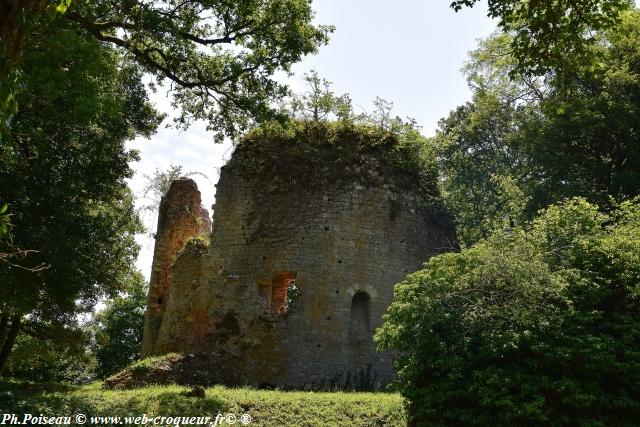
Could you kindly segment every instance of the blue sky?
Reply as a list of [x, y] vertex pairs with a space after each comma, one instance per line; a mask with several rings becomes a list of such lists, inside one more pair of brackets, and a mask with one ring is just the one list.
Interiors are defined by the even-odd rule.
[[[486, 17], [484, 1], [472, 8], [456, 13], [448, 7], [448, 0], [410, 0], [393, 2], [378, 0], [314, 0], [313, 5], [317, 23], [334, 25], [336, 29], [328, 45], [321, 48], [317, 55], [308, 58], [293, 67], [295, 75], [287, 81], [294, 90], [303, 90], [302, 75], [312, 69], [317, 70], [320, 76], [333, 82], [333, 90], [337, 93], [349, 93], [358, 112], [372, 110], [372, 100], [377, 96], [393, 102], [395, 115], [414, 117], [422, 127], [424, 135], [433, 135], [439, 119], [447, 115], [452, 109], [468, 100], [470, 95], [465, 79], [460, 71], [469, 51], [475, 48], [478, 39], [489, 36], [496, 28], [495, 22]], [[231, 144], [214, 144], [203, 123], [196, 123], [186, 131], [163, 127], [150, 139], [139, 138], [129, 143], [129, 147], [140, 151], [142, 160], [131, 165], [136, 173], [130, 184], [136, 195], [140, 196], [145, 182], [144, 175], [153, 173], [155, 168], [166, 169], [171, 165], [181, 165], [185, 171], [197, 171], [206, 174], [208, 179], [194, 175], [203, 196], [203, 204], [211, 214], [219, 168], [231, 155]], [[153, 251], [153, 240], [146, 236], [139, 236], [141, 251], [137, 265], [148, 279]], [[160, 91], [152, 98], [159, 109], [171, 115], [172, 111], [164, 92]], [[148, 215], [144, 222], [148, 228], [155, 231], [155, 219]], [[139, 205], [145, 204], [145, 200], [138, 200]]]

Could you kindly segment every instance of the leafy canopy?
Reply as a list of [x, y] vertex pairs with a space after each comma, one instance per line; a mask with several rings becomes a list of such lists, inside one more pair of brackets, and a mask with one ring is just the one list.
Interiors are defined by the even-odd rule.
[[78, 24], [97, 39], [111, 43], [139, 64], [159, 81], [167, 79], [170, 83], [174, 106], [182, 108], [176, 124], [186, 127], [192, 120], [201, 119], [208, 121], [210, 130], [215, 131], [219, 140], [223, 135], [236, 136], [254, 122], [277, 116], [269, 102], [286, 95], [286, 87], [270, 77], [277, 71], [289, 71], [291, 66], [327, 42], [332, 27], [312, 24], [313, 14], [310, 0], [245, 0], [228, 2], [192, 1], [173, 0], [165, 2], [127, 1], [116, 4], [103, 0], [96, 2], [77, 2], [64, 16]]
[[[593, 50], [598, 66], [582, 67], [571, 72], [559, 70], [541, 77], [520, 76], [510, 79], [506, 77], [517, 61], [509, 52], [510, 37], [501, 33], [482, 41], [464, 68], [473, 94], [471, 101], [457, 108], [441, 121], [434, 143], [441, 177], [441, 189], [447, 205], [456, 219], [458, 234], [464, 244], [469, 245], [489, 235], [496, 224], [500, 225], [506, 211], [507, 195], [512, 194], [525, 201], [519, 218], [512, 209], [508, 217], [516, 222], [532, 218], [538, 210], [569, 197], [581, 196], [601, 206], [608, 206], [610, 198], [620, 201], [640, 195], [640, 142], [636, 124], [640, 122], [638, 102], [640, 95], [640, 12], [634, 10], [620, 15], [621, 22], [616, 28], [599, 33]], [[501, 184], [505, 179], [511, 182], [509, 190]]]
[[11, 120], [18, 108], [17, 93], [25, 87], [22, 81], [20, 63], [30, 34], [33, 30], [39, 15], [44, 11], [52, 17], [65, 12], [72, 0], [9, 0], [0, 3], [0, 141], [9, 129]]
[[179, 126], [188, 126], [192, 120], [205, 119], [219, 141], [225, 136], [236, 136], [253, 123], [278, 116], [269, 103], [287, 94], [287, 88], [271, 77], [277, 71], [289, 72], [291, 66], [326, 43], [332, 27], [312, 24], [313, 14], [310, 0], [247, 0], [224, 2], [171, 0], [164, 2], [133, 0], [119, 2], [76, 0], [13, 0], [2, 4], [0, 17], [0, 117], [7, 130], [18, 105], [16, 95], [24, 86], [21, 61], [24, 52], [32, 49], [31, 36], [37, 33], [46, 11], [54, 21], [66, 20], [75, 23], [74, 30], [118, 48], [118, 53], [135, 62], [158, 82], [168, 82], [174, 106], [181, 111], [175, 122]]
[[[549, 71], [561, 68], [569, 69], [590, 62], [592, 57], [590, 52], [595, 40], [594, 33], [613, 28], [619, 23], [620, 14], [632, 7], [633, 2], [629, 0], [542, 0], [538, 1], [488, 0], [488, 17], [499, 19], [499, 25], [503, 32], [513, 35], [511, 47], [517, 62], [514, 72], [520, 74], [544, 74]], [[454, 0], [449, 4], [456, 12], [465, 7], [472, 7], [480, 0]]]
[[635, 422], [640, 407], [637, 398], [640, 392], [640, 352], [637, 345], [640, 334], [640, 198], [620, 204], [614, 212], [605, 214], [583, 199], [573, 199], [562, 204], [551, 206], [529, 225], [500, 230], [468, 249], [431, 258], [422, 269], [395, 287], [395, 299], [384, 317], [384, 325], [377, 331], [376, 338], [380, 348], [398, 350], [398, 384], [408, 401], [410, 412], [419, 425], [623, 425]]
[[42, 20], [43, 29], [31, 38], [32, 49], [26, 51], [23, 58], [24, 82], [30, 89], [19, 94], [20, 107], [13, 120], [11, 134], [0, 143], [0, 198], [8, 203], [12, 214], [12, 246], [32, 251], [19, 262], [21, 267], [44, 265], [49, 267], [36, 272], [6, 264], [0, 264], [0, 314], [23, 320], [24, 332], [28, 333], [26, 322], [37, 323], [48, 329], [73, 323], [77, 314], [91, 309], [100, 298], [116, 293], [125, 282], [137, 253], [134, 234], [142, 230], [125, 179], [133, 175], [128, 163], [137, 158], [137, 153], [125, 150], [125, 141], [138, 135], [150, 135], [162, 119], [148, 103], [147, 94], [140, 82], [141, 70], [130, 62], [121, 59], [114, 50], [93, 39], [78, 34], [69, 22]]

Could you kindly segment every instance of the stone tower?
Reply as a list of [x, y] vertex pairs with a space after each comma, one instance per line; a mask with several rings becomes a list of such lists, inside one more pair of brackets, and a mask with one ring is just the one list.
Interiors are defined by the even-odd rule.
[[189, 238], [200, 236], [208, 236], [211, 231], [211, 221], [207, 210], [201, 207], [201, 195], [194, 180], [186, 178], [181, 178], [172, 182], [168, 191], [162, 198], [159, 206], [157, 232], [155, 236], [155, 244], [144, 329], [142, 354], [147, 355], [152, 354], [165, 310], [173, 281], [172, 266], [179, 252]]
[[[226, 365], [207, 373], [209, 382], [316, 389], [338, 387], [362, 389], [377, 388], [393, 380], [392, 354], [376, 352], [372, 337], [393, 297], [394, 285], [419, 268], [430, 256], [451, 249], [454, 232], [448, 217], [440, 206], [434, 181], [427, 192], [417, 175], [395, 166], [388, 155], [394, 149], [393, 140], [364, 150], [347, 134], [341, 143], [306, 142], [303, 136], [297, 135], [295, 144], [285, 139], [264, 137], [248, 138], [239, 145], [228, 164], [223, 167], [217, 187], [213, 230], [208, 248], [200, 243], [187, 245], [173, 266], [173, 286], [161, 287], [164, 300], [163, 315], [148, 315], [150, 320], [161, 319], [145, 331], [146, 352], [156, 354], [175, 352], [219, 354], [224, 350]], [[150, 304], [155, 304], [159, 293], [150, 298]], [[148, 331], [157, 331], [157, 336], [146, 337]]]

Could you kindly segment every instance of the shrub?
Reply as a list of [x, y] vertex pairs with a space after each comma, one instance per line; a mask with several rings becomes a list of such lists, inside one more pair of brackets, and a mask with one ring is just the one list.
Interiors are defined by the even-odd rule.
[[93, 349], [97, 361], [96, 372], [99, 378], [105, 378], [124, 368], [139, 358], [144, 325], [144, 312], [147, 300], [147, 285], [141, 273], [137, 272], [132, 274], [127, 285], [127, 293], [115, 297], [107, 301], [103, 310], [97, 312], [88, 328], [93, 329], [94, 339]]
[[63, 382], [77, 384], [89, 383], [95, 379], [95, 366], [96, 362], [91, 353], [84, 347], [87, 338], [82, 330], [75, 328], [69, 331], [67, 336], [59, 336], [54, 339], [45, 339], [25, 334], [20, 334], [17, 339], [4, 375], [15, 380], [41, 382]]
[[574, 199], [540, 212], [537, 219], [527, 226], [503, 229], [468, 249], [431, 258], [422, 269], [396, 286], [395, 297], [376, 336], [379, 348], [398, 350], [398, 385], [406, 398], [409, 412], [416, 425], [630, 425], [640, 419], [640, 233], [640, 199], [620, 204], [615, 211], [605, 214], [582, 199]]

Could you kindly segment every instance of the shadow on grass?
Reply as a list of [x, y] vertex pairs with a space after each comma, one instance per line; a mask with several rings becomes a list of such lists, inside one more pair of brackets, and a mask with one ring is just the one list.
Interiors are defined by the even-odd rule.
[[78, 386], [55, 383], [31, 383], [0, 381], [0, 413], [24, 414], [28, 413], [37, 414], [51, 414], [62, 415], [70, 413], [87, 413], [95, 409], [90, 399], [73, 393], [81, 388]]
[[144, 390], [110, 394], [108, 399], [104, 399], [96, 408], [101, 414], [127, 416], [146, 414], [151, 415], [182, 416], [205, 416], [218, 413], [228, 409], [229, 403], [213, 396], [206, 396], [202, 398], [186, 396], [184, 392], [176, 391], [157, 392]]
[[83, 414], [89, 416], [139, 416], [143, 414], [150, 416], [213, 416], [228, 409], [230, 403], [208, 393], [204, 398], [186, 396], [186, 390], [166, 390], [155, 388], [108, 392], [97, 388], [59, 384], [38, 384], [7, 382], [0, 381], [0, 413], [23, 414], [42, 414], [46, 416]]

